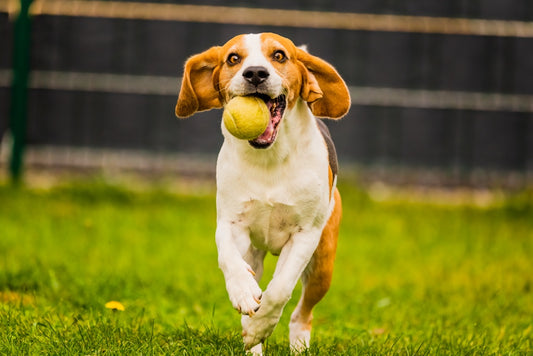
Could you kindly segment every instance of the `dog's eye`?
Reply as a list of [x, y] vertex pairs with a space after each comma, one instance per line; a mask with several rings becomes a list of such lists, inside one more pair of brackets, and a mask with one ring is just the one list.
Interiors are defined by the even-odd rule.
[[227, 61], [227, 63], [230, 65], [235, 65], [241, 62], [241, 58], [238, 54], [232, 53], [228, 56]]
[[276, 50], [278, 51], [274, 52], [273, 57], [274, 60], [281, 63], [285, 61], [287, 58], [285, 54], [282, 50]]

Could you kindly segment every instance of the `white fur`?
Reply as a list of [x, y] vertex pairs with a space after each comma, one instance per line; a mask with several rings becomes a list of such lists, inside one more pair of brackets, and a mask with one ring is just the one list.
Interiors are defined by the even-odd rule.
[[[256, 354], [260, 354], [262, 342], [272, 333], [297, 282], [310, 260], [319, 242], [322, 231], [334, 206], [328, 179], [328, 152], [314, 118], [306, 103], [299, 99], [294, 108], [286, 110], [275, 142], [268, 149], [255, 149], [246, 141], [235, 138], [221, 125], [225, 139], [218, 157], [217, 168], [217, 219], [216, 240], [219, 256], [219, 265], [224, 274], [228, 294], [233, 306], [243, 314], [242, 321], [244, 342], [247, 349]], [[282, 88], [282, 80], [262, 53], [258, 35], [248, 35], [245, 42], [249, 55], [244, 61], [243, 69], [251, 65], [261, 65], [270, 70], [268, 81], [269, 95], [274, 96], [289, 88]], [[265, 291], [261, 290], [257, 283], [262, 274], [262, 261], [267, 252], [280, 256], [273, 277]], [[296, 333], [291, 338], [292, 349], [301, 350], [309, 344], [309, 335]], [[240, 95], [245, 85], [241, 70], [231, 81], [230, 93]]]

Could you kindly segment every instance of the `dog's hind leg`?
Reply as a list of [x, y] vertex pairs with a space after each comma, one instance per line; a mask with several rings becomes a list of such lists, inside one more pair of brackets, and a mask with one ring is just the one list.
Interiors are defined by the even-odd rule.
[[339, 229], [342, 212], [340, 193], [336, 189], [334, 195], [335, 201], [335, 205], [332, 213], [324, 229], [318, 246], [313, 256], [301, 278], [302, 284], [302, 295], [291, 317], [290, 326], [290, 344], [293, 351], [300, 352], [309, 347], [312, 324], [312, 309], [324, 296], [327, 292], [331, 282]]

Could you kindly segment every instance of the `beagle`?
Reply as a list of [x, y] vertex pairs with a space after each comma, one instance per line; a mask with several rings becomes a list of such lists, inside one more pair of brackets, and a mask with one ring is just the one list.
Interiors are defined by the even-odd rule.
[[[216, 46], [189, 58], [185, 64], [183, 78], [175, 112], [179, 118], [189, 117], [196, 112], [223, 107], [232, 97], [254, 95], [264, 100], [270, 111], [270, 121], [264, 133], [250, 141], [238, 139], [230, 134], [222, 123], [224, 141], [218, 156], [216, 172], [217, 188], [217, 217], [216, 240], [219, 266], [223, 273], [229, 298], [235, 309], [242, 314], [243, 339], [246, 350], [254, 354], [262, 354], [262, 343], [273, 331], [299, 279], [302, 281], [302, 295], [290, 321], [290, 343], [293, 350], [299, 352], [309, 347], [313, 306], [320, 301], [330, 287], [341, 213], [341, 200], [336, 185], [338, 160], [327, 127], [315, 117], [339, 119], [349, 111], [350, 98], [347, 86], [334, 68], [323, 60], [311, 55], [288, 39], [272, 33], [238, 35], [222, 46]], [[257, 285], [263, 273], [263, 260], [267, 252], [279, 256], [273, 277], [264, 291]]]

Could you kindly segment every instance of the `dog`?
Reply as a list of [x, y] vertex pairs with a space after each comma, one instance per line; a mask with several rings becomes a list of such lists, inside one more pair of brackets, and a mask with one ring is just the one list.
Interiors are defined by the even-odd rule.
[[[338, 166], [335, 149], [327, 127], [318, 118], [340, 119], [350, 109], [350, 96], [347, 86], [333, 66], [321, 59], [308, 53], [305, 48], [296, 47], [291, 40], [273, 33], [237, 35], [222, 46], [216, 46], [191, 57], [186, 61], [175, 113], [181, 119], [198, 112], [222, 107], [235, 96], [256, 96], [264, 100], [270, 112], [270, 120], [264, 133], [255, 139], [247, 141], [232, 136], [222, 123], [224, 141], [218, 155], [216, 171], [216, 199], [217, 215], [216, 240], [219, 266], [223, 273], [229, 298], [234, 308], [241, 314], [243, 342], [246, 350], [253, 354], [262, 354], [262, 344], [273, 331], [299, 279], [302, 281], [302, 294], [290, 320], [290, 347], [297, 353], [309, 348], [313, 307], [323, 298], [330, 286], [342, 212], [340, 195], [336, 186]], [[258, 284], [263, 272], [263, 259], [267, 253], [279, 256], [273, 277], [263, 292]]]

